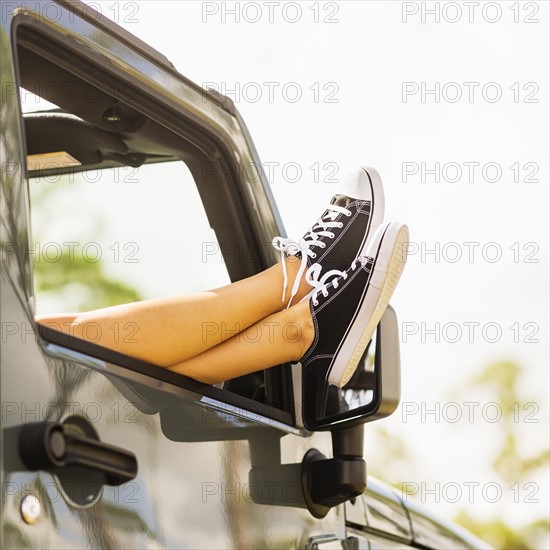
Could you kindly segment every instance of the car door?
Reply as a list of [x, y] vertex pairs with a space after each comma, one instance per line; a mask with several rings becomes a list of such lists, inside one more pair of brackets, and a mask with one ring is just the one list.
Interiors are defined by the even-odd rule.
[[[313, 520], [300, 494], [300, 460], [312, 445], [329, 454], [330, 434], [310, 434], [297, 422], [290, 365], [284, 365], [214, 388], [97, 346], [92, 342], [76, 344], [53, 326], [39, 329], [34, 320], [36, 312], [107, 306], [113, 303], [195, 290], [202, 284], [217, 285], [255, 273], [277, 260], [267, 243], [283, 229], [244, 124], [231, 105], [182, 78], [164, 57], [78, 3], [55, 3], [56, 16], [48, 16], [52, 3], [38, 2], [31, 7], [15, 4], [2, 20], [2, 305], [2, 547], [60, 548], [65, 547], [134, 547], [211, 548], [302, 547], [313, 537], [330, 533], [345, 538], [342, 507], [333, 508], [322, 520]], [[139, 326], [112, 326], [118, 338], [139, 338]]]

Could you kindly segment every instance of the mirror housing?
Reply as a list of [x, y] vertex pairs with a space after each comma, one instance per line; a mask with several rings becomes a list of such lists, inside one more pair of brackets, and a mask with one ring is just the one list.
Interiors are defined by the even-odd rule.
[[399, 404], [401, 391], [400, 358], [400, 348], [399, 333], [396, 313], [392, 307], [388, 306], [378, 326], [373, 340], [363, 355], [356, 373], [342, 389], [327, 385], [323, 379], [302, 368], [302, 419], [305, 427], [311, 431], [333, 430], [342, 427], [347, 428], [386, 417], [393, 413]]

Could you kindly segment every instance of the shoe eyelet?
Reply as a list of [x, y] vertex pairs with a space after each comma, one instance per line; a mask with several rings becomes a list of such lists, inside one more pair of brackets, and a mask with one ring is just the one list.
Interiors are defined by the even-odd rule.
[[347, 217], [351, 217], [352, 213], [351, 212], [347, 212], [346, 215]]
[[314, 259], [318, 256], [317, 255], [316, 253], [313, 253], [311, 257]]
[[335, 238], [335, 234], [333, 233], [332, 232], [329, 236], [330, 239], [334, 239]]
[[326, 244], [324, 243], [320, 243], [320, 245], [322, 249], [326, 248]]
[[317, 301], [313, 301], [313, 305], [316, 306], [320, 305], [319, 304], [319, 302]]
[[343, 225], [345, 225], [341, 222], [339, 222], [339, 226], [337, 227], [342, 228], [343, 228]]

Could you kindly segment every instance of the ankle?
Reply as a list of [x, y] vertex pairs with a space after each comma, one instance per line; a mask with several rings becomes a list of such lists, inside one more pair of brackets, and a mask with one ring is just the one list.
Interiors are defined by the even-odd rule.
[[293, 322], [296, 326], [296, 347], [294, 361], [298, 362], [310, 348], [315, 338], [315, 327], [309, 305], [309, 301], [305, 301], [295, 305], [288, 312], [293, 314]]
[[[286, 308], [291, 296], [293, 287], [296, 283], [296, 279], [300, 269], [301, 263], [301, 259], [295, 256], [289, 256], [284, 259], [287, 275], [287, 286], [285, 292], [284, 303], [283, 308]], [[295, 305], [312, 290], [312, 286], [307, 283], [305, 277], [306, 270], [301, 274], [296, 294], [292, 298], [291, 306]], [[283, 271], [282, 265], [280, 270]]]

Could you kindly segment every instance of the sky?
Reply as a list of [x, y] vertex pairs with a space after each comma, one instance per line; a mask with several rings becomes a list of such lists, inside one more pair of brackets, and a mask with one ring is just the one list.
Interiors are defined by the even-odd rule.
[[[288, 234], [298, 237], [319, 217], [345, 175], [363, 164], [376, 167], [385, 185], [386, 219], [407, 222], [412, 240], [407, 267], [392, 302], [400, 320], [403, 404], [392, 417], [377, 423], [408, 446], [416, 457], [404, 480], [419, 484], [480, 483], [480, 487], [494, 479], [487, 457], [494, 451], [501, 424], [491, 416], [492, 395], [464, 390], [469, 380], [491, 362], [510, 358], [523, 367], [519, 420], [522, 424], [522, 447], [527, 454], [548, 446], [548, 175], [549, 4], [545, 2], [401, 2], [397, 1], [291, 2], [240, 2], [151, 1], [147, 2], [87, 2], [168, 57], [178, 71], [200, 85], [213, 87], [232, 98], [247, 124], [264, 166]], [[513, 524], [548, 509], [547, 478], [531, 480], [539, 490], [534, 504], [523, 494], [517, 504], [509, 487], [502, 487], [503, 497], [496, 503], [477, 495], [475, 507], [484, 516], [505, 515]], [[450, 421], [451, 407], [439, 419], [422, 411], [439, 407], [440, 412], [448, 403], [458, 403], [461, 422]], [[428, 495], [424, 502], [452, 517], [457, 505], [448, 499], [435, 503]], [[383, 461], [384, 450], [370, 448], [367, 428], [366, 457]], [[466, 421], [470, 402], [477, 402], [472, 422]], [[530, 412], [537, 423], [525, 422]], [[469, 506], [464, 496], [458, 506]], [[535, 408], [521, 409], [529, 401]]]

